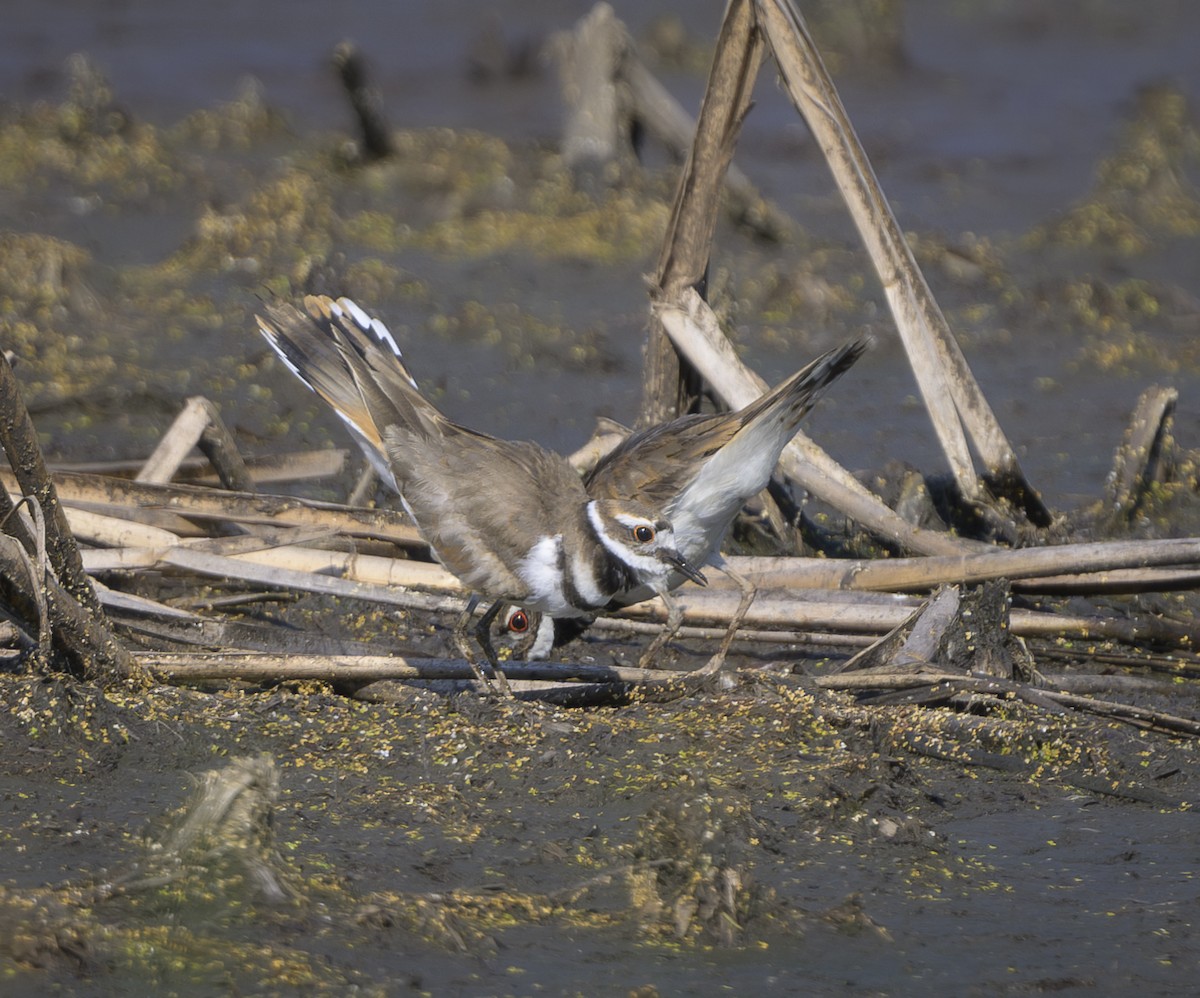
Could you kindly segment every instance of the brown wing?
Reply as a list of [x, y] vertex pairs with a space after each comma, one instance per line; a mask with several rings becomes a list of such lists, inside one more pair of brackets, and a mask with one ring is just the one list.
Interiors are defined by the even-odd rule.
[[601, 460], [586, 479], [587, 492], [597, 498], [631, 498], [646, 502], [672, 515], [675, 502], [697, 477], [708, 458], [727, 447], [749, 427], [756, 427], [754, 434], [764, 437], [761, 441], [743, 440], [738, 447], [749, 448], [783, 446], [819, 397], [821, 391], [852, 366], [868, 345], [864, 339], [829, 351], [734, 414], [690, 415], [636, 433]]
[[519, 601], [529, 594], [514, 570], [538, 539], [568, 530], [588, 499], [580, 478], [563, 458], [533, 443], [498, 440], [446, 423], [441, 438], [433, 438], [397, 425], [385, 429], [386, 447], [408, 509], [444, 565], [473, 589]]
[[692, 414], [637, 432], [629, 437], [601, 460], [585, 479], [586, 491], [595, 498], [636, 499], [654, 508], [666, 510], [671, 500], [690, 484], [705, 459], [729, 442], [742, 426], [737, 414], [725, 413], [712, 415]]

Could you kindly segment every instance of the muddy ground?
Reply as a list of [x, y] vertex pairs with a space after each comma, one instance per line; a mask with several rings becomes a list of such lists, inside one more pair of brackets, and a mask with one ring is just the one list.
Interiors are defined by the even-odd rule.
[[[1085, 716], [989, 702], [982, 734], [948, 709], [879, 709], [810, 686], [840, 656], [742, 647], [736, 682], [669, 702], [572, 711], [423, 693], [383, 706], [318, 683], [241, 689], [120, 688], [6, 676], [0, 778], [0, 981], [9, 993], [160, 993], [713, 994], [1192, 993], [1199, 960], [1195, 744]], [[428, 392], [455, 417], [492, 432], [574, 449], [600, 414], [630, 421], [637, 407], [646, 292], [674, 184], [664, 153], [599, 196], [578, 191], [554, 153], [560, 114], [554, 73], [528, 54], [587, 8], [504, 7], [498, 37], [455, 6], [367, 4], [329, 21], [266, 5], [132, 5], [92, 12], [53, 2], [8, 18], [0, 62], [0, 324], [50, 460], [77, 462], [144, 457], [190, 394], [216, 399], [248, 456], [349, 442], [251, 332], [260, 295], [348, 293], [388, 319]], [[847, 104], [968, 357], [1030, 475], [1071, 532], [1095, 533], [1112, 453], [1139, 392], [1155, 381], [1181, 389], [1174, 431], [1183, 458], [1196, 446], [1199, 245], [1196, 12], [1186, 3], [880, 4], [878, 37], [814, 15]], [[796, 225], [777, 243], [725, 224], [718, 235], [709, 295], [768, 381], [865, 329], [878, 345], [811, 417], [811, 434], [850, 467], [895, 478], [897, 459], [936, 474], [942, 463], [868, 266], [804, 129], [765, 73], [743, 139], [741, 165]], [[438, 654], [447, 623], [309, 599], [249, 606], [245, 617]], [[324, 62], [334, 43], [352, 32], [373, 64], [398, 137], [395, 159], [363, 167], [348, 148], [348, 115]], [[720, 6], [664, 27], [667, 3], [622, 10], [654, 68], [690, 107], [699, 96]], [[1195, 481], [1181, 472], [1123, 534], [1195, 535]], [[206, 771], [243, 779], [229, 821], [194, 842], [181, 815]], [[1144, 696], [1148, 705], [1195, 718], [1194, 680], [1180, 678]], [[1099, 670], [1092, 648], [1034, 648], [1043, 669]], [[1195, 619], [1191, 594], [1103, 605]], [[603, 662], [631, 651], [593, 637], [569, 653]], [[344, 497], [356, 470], [302, 488], [309, 495]], [[197, 594], [196, 579], [162, 579], [158, 595]], [[706, 647], [682, 645], [678, 665], [702, 663]]]

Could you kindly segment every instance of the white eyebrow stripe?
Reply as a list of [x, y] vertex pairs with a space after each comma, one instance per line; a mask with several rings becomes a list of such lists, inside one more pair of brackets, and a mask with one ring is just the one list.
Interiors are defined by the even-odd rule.
[[618, 512], [613, 516], [617, 521], [628, 527], [633, 527], [645, 523], [644, 519], [640, 517], [632, 516], [628, 514]]

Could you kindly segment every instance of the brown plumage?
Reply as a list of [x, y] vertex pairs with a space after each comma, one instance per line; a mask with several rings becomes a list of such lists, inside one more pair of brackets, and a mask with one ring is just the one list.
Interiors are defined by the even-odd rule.
[[[453, 422], [420, 394], [389, 331], [348, 300], [307, 296], [304, 311], [275, 302], [258, 319], [260, 330], [288, 367], [341, 416], [385, 480], [393, 486], [440, 561], [470, 589], [495, 600], [506, 600], [555, 617], [583, 617], [608, 604], [614, 594], [643, 586], [666, 597], [666, 580], [674, 571], [701, 582], [704, 577], [677, 555], [670, 521], [646, 504], [615, 497], [593, 498], [565, 459], [535, 443], [501, 440]], [[495, 668], [490, 641], [480, 640]], [[490, 622], [495, 606], [480, 625]]]
[[832, 349], [737, 412], [687, 415], [631, 435], [597, 464], [584, 482], [588, 493], [595, 498], [627, 496], [662, 510], [672, 520], [679, 550], [690, 562], [700, 564], [718, 549], [729, 524], [747, 501], [766, 488], [784, 447], [795, 435], [801, 421], [827, 387], [853, 365], [867, 348], [867, 341], [861, 340]]
[[[661, 510], [672, 520], [678, 550], [692, 565], [702, 565], [716, 554], [728, 528], [745, 503], [767, 486], [783, 449], [796, 433], [800, 422], [828, 386], [852, 366], [866, 349], [869, 341], [859, 340], [827, 352], [740, 410], [710, 415], [687, 415], [631, 435], [601, 461], [585, 479], [586, 490], [594, 497], [629, 496]], [[519, 647], [530, 657], [548, 657], [552, 648], [576, 637], [583, 629], [578, 622], [547, 621], [534, 614], [508, 614], [504, 628], [518, 635]], [[615, 595], [614, 606], [627, 606], [647, 598], [649, 594], [641, 585]], [[676, 574], [668, 584], [678, 586], [684, 577]], [[722, 646], [727, 647], [733, 627]], [[750, 591], [741, 579], [744, 594]]]

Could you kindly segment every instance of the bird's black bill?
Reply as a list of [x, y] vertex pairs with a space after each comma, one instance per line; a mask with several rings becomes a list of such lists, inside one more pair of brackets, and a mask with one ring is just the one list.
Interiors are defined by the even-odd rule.
[[687, 578], [702, 586], [707, 586], [707, 580], [703, 573], [688, 562], [677, 551], [662, 551], [661, 557]]

